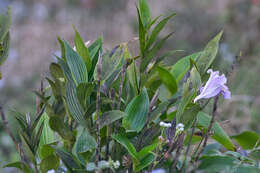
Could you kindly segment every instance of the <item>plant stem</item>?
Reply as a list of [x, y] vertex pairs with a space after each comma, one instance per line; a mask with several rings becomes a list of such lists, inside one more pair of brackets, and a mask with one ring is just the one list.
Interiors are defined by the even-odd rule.
[[201, 154], [206, 146], [209, 135], [212, 127], [214, 123], [217, 112], [216, 113], [217, 108], [217, 104], [219, 97], [220, 96], [216, 96], [214, 100], [213, 110], [212, 113], [212, 117], [209, 125], [205, 134], [203, 138], [204, 138], [204, 141], [202, 147], [200, 151], [195, 159], [196, 162], [199, 158]]
[[125, 76], [126, 69], [128, 65], [128, 64], [129, 63], [125, 62], [122, 69], [121, 73], [121, 77], [120, 84], [119, 93], [118, 100], [117, 109], [120, 110], [121, 103], [121, 99], [122, 95], [123, 87]]
[[171, 171], [174, 172], [175, 169], [178, 162], [179, 157], [181, 153], [182, 147], [183, 149], [184, 141], [184, 133], [182, 133], [179, 137], [178, 143], [177, 146], [178, 147], [176, 153], [174, 161], [171, 167]]
[[8, 125], [8, 120], [7, 122], [6, 117], [2, 106], [0, 104], [0, 110], [1, 118], [3, 122], [5, 128], [7, 132], [11, 138], [13, 142], [15, 145], [16, 149], [18, 152], [20, 156], [22, 164], [22, 169], [24, 172], [24, 154], [22, 150], [22, 149], [19, 144], [16, 140], [11, 130]]
[[99, 57], [97, 65], [97, 93], [96, 110], [96, 114], [97, 118], [96, 123], [97, 139], [97, 143], [96, 156], [96, 162], [97, 164], [100, 159], [101, 148], [100, 144], [101, 146], [100, 142], [101, 140], [100, 133], [100, 125], [99, 123], [100, 119], [99, 121], [100, 115], [99, 116], [100, 112], [100, 98], [101, 82], [101, 78], [102, 62], [102, 56], [100, 51], [99, 53]]
[[192, 130], [188, 145], [187, 144], [187, 149], [186, 149], [184, 161], [180, 170], [181, 173], [183, 169], [183, 171], [185, 173], [185, 169], [186, 161], [190, 148], [190, 147], [192, 143], [192, 138], [195, 131], [197, 119], [197, 117], [195, 117], [192, 127]]

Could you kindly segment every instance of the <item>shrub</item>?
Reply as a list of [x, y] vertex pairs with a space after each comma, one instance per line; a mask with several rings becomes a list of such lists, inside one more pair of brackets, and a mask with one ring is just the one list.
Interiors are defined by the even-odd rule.
[[[260, 139], [256, 133], [247, 131], [235, 136], [230, 137], [216, 121], [218, 100], [222, 93], [227, 100], [231, 96], [226, 84], [226, 77], [210, 69], [217, 54], [222, 31], [207, 44], [203, 50], [182, 58], [173, 65], [164, 64], [163, 60], [177, 52], [177, 50], [172, 50], [160, 55], [160, 50], [172, 33], [160, 38], [159, 34], [170, 19], [174, 17], [175, 13], [162, 17], [151, 18], [150, 10], [146, 0], [139, 0], [137, 8], [138, 16], [140, 55], [134, 57], [128, 48], [129, 42], [122, 43], [111, 50], [103, 51], [102, 38], [99, 38], [90, 45], [86, 45], [75, 28], [74, 50], [65, 40], [58, 38], [62, 54], [55, 63], [51, 63], [50, 68], [51, 77], [45, 77], [49, 85], [35, 92], [41, 101], [37, 105], [37, 112], [35, 117], [15, 115], [21, 129], [19, 134], [22, 145], [18, 144], [18, 149], [22, 160], [4, 166], [7, 167], [16, 167], [26, 172], [46, 172], [52, 170], [59, 172], [132, 172], [158, 171], [175, 172], [193, 172], [198, 170], [208, 172], [259, 172], [258, 164]], [[215, 99], [211, 116], [203, 111], [211, 99]], [[215, 140], [212, 144], [207, 145], [208, 138]]]

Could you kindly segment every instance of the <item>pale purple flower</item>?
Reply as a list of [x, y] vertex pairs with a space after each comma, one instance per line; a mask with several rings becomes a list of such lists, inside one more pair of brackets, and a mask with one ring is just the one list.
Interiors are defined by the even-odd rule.
[[211, 74], [210, 75], [210, 76], [204, 87], [201, 87], [200, 90], [200, 94], [194, 99], [194, 103], [198, 100], [204, 98], [206, 99], [214, 97], [220, 94], [222, 94], [223, 95], [225, 99], [230, 99], [231, 95], [231, 94], [228, 88], [225, 84], [226, 84], [227, 80], [224, 74], [223, 73], [220, 77], [219, 75], [219, 71], [214, 71], [211, 69], [210, 69], [206, 72]]

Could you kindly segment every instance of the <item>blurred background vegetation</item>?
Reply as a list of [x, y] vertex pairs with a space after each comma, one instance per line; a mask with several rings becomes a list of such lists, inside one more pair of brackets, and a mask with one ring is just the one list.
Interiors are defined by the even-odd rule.
[[[39, 88], [41, 78], [48, 76], [48, 66], [50, 62], [55, 61], [54, 54], [59, 54], [56, 36], [60, 36], [72, 44], [74, 33], [72, 25], [76, 27], [85, 40], [93, 40], [99, 36], [103, 36], [105, 48], [110, 49], [122, 42], [128, 41], [137, 36], [137, 21], [135, 0], [39, 0], [0, 0], [0, 12], [5, 13], [9, 4], [12, 10], [11, 45], [9, 57], [2, 67], [3, 78], [0, 82], [0, 102], [4, 107], [13, 132], [17, 132], [16, 123], [12, 116], [16, 110], [23, 113], [34, 112], [36, 99], [32, 91]], [[191, 0], [148, 0], [154, 15], [165, 14], [175, 11], [177, 15], [169, 24], [165, 32], [174, 31], [175, 35], [169, 40], [165, 49], [173, 49], [186, 50], [182, 53], [167, 59], [167, 63], [173, 63], [183, 56], [201, 50], [212, 37], [221, 30], [224, 30], [224, 37], [221, 42], [218, 57], [213, 68], [219, 69], [229, 76], [228, 84], [232, 93], [232, 100], [222, 102], [218, 110], [218, 119], [222, 121], [222, 125], [231, 136], [246, 129], [250, 129], [260, 133], [260, 18], [260, 0], [216, 0], [212, 1], [204, 0], [197, 1]], [[0, 122], [0, 167], [10, 161], [16, 161], [18, 157], [11, 141]], [[0, 172], [16, 172], [12, 169], [4, 169], [0, 168]], [[138, 46], [134, 43], [133, 48]]]

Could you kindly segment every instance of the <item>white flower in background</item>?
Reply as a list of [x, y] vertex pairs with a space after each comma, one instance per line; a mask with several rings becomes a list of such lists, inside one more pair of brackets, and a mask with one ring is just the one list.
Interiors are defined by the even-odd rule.
[[194, 103], [200, 99], [206, 98], [204, 99], [206, 99], [214, 97], [220, 94], [222, 94], [223, 95], [225, 99], [230, 99], [231, 95], [231, 94], [228, 88], [225, 84], [226, 84], [227, 80], [224, 74], [223, 73], [220, 77], [219, 75], [219, 71], [215, 71], [215, 72], [211, 69], [210, 69], [206, 72], [211, 74], [210, 75], [210, 76], [204, 87], [201, 87], [200, 90], [200, 94], [194, 99]]
[[177, 123], [176, 130], [183, 131], [184, 131], [184, 125], [181, 123], [179, 123], [178, 125]]
[[180, 124], [177, 124], [176, 128], [175, 137], [181, 134], [184, 130], [184, 125], [182, 123], [178, 123]]
[[166, 127], [167, 128], [171, 127], [171, 123], [160, 122], [159, 126], [160, 125], [162, 127]]
[[46, 173], [55, 173], [55, 170], [50, 170]]
[[120, 163], [117, 159], [117, 161], [113, 162], [113, 166], [116, 170], [117, 169], [120, 167]]

